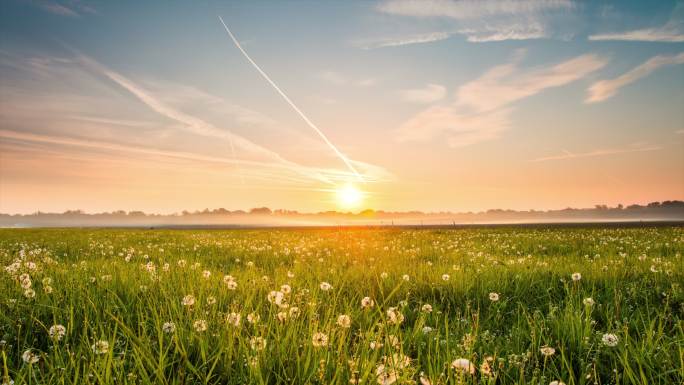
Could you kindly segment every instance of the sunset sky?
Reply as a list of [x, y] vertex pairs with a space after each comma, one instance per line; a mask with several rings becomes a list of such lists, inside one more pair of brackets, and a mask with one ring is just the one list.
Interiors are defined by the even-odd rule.
[[[465, 211], [495, 208], [546, 209], [639, 203], [684, 198], [684, 2], [654, 1], [576, 2], [568, 0], [477, 1], [411, 0], [341, 2], [333, 1], [156, 2], [8, 1], [0, 3], [0, 213], [24, 213], [81, 209], [90, 212], [126, 210], [167, 213], [208, 208], [246, 209], [261, 206], [305, 211], [379, 209], [388, 210]], [[363, 201], [345, 206], [337, 191], [350, 186], [362, 191]], [[220, 16], [254, 64], [240, 50], [221, 23]]]

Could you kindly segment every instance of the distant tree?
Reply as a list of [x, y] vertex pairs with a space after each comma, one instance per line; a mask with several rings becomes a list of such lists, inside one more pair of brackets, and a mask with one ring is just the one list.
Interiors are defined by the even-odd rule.
[[270, 215], [272, 214], [272, 210], [270, 208], [266, 207], [263, 207], [259, 208], [253, 208], [250, 210], [250, 214], [259, 215]]

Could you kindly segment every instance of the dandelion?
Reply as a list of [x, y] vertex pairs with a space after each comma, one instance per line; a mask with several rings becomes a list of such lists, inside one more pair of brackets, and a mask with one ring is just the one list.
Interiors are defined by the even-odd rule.
[[346, 315], [340, 315], [337, 320], [337, 325], [343, 328], [350, 328], [351, 324], [351, 320], [350, 316]]
[[312, 343], [314, 347], [323, 347], [327, 346], [328, 342], [328, 336], [325, 334], [321, 332], [316, 332], [312, 337]]
[[549, 385], [566, 385], [565, 383], [559, 380], [554, 380], [549, 383]]
[[421, 311], [425, 313], [431, 313], [433, 311], [433, 307], [429, 304], [425, 304], [421, 307]]
[[189, 294], [189, 295], [184, 296], [182, 300], [182, 305], [185, 306], [193, 306], [195, 303], [195, 298], [193, 295]]
[[214, 296], [210, 296], [206, 298], [207, 305], [214, 305], [217, 301], [215, 297]]
[[105, 354], [109, 352], [109, 345], [108, 341], [104, 340], [98, 340], [100, 341], [96, 341], [92, 346], [91, 344], [91, 349], [94, 353], [99, 355], [101, 354]]
[[419, 379], [421, 385], [432, 385], [432, 383], [424, 374], [424, 372], [420, 372]]
[[283, 311], [276, 313], [276, 319], [281, 322], [285, 322], [286, 321], [288, 317], [288, 313], [284, 311]]
[[27, 289], [31, 288], [32, 284], [32, 281], [29, 279], [23, 279], [20, 284], [23, 289]]
[[289, 271], [287, 273], [287, 277], [290, 278], [294, 278], [295, 276], [295, 274], [293, 272]]
[[443, 281], [449, 281], [450, 277], [450, 275], [448, 274], [443, 274], [441, 277]]
[[177, 261], [177, 265], [182, 268], [186, 266], [186, 260], [182, 259]]
[[475, 373], [475, 369], [474, 365], [470, 362], [470, 360], [464, 358], [460, 358], [455, 360], [451, 363], [451, 367], [457, 371], [464, 373], [474, 374]]
[[162, 326], [162, 331], [167, 334], [172, 334], [174, 333], [176, 329], [176, 325], [172, 322], [165, 322]]
[[292, 290], [290, 285], [285, 284], [281, 286], [280, 291], [284, 294], [286, 295], [291, 293]]
[[375, 303], [374, 304], [374, 300], [369, 297], [363, 297], [361, 301], [361, 307], [365, 309], [367, 309], [373, 307]]
[[49, 336], [53, 339], [59, 341], [64, 337], [66, 333], [66, 329], [63, 325], [59, 324], [58, 324], [51, 326], [48, 331]]
[[388, 323], [396, 325], [401, 324], [404, 320], [404, 315], [394, 307], [390, 307], [387, 311], [386, 313], [388, 318]]
[[240, 313], [230, 312], [226, 317], [226, 322], [230, 325], [237, 327], [240, 325], [241, 316]]
[[235, 281], [231, 281], [227, 283], [226, 284], [227, 289], [232, 290], [236, 290], [238, 286], [237, 282]]
[[268, 294], [267, 299], [270, 303], [278, 305], [281, 305], [284, 298], [284, 294], [282, 292], [278, 291], [272, 291]]
[[321, 282], [320, 285], [320, 289], [324, 291], [327, 291], [331, 289], [333, 287], [327, 282]]
[[289, 315], [291, 318], [295, 318], [300, 314], [300, 310], [299, 307], [294, 306], [289, 309]]
[[260, 318], [259, 314], [253, 312], [249, 314], [248, 314], [246, 318], [249, 323], [251, 324], [255, 324], [259, 322]]
[[487, 356], [484, 360], [480, 366], [480, 373], [484, 376], [491, 376], [492, 374], [492, 364], [494, 360], [495, 359], [491, 356]]
[[571, 277], [574, 282], [580, 281], [582, 277], [581, 273], [577, 272], [576, 272], [572, 274]]
[[203, 278], [207, 279], [211, 276], [211, 272], [208, 270], [204, 270], [202, 273]]
[[602, 336], [602, 342], [605, 346], [612, 347], [618, 346], [617, 345], [619, 341], [619, 337], [616, 335], [611, 333], [607, 333]]
[[47, 294], [51, 294], [53, 292], [53, 288], [50, 286], [44, 286], [43, 289], [44, 293]]
[[24, 291], [24, 296], [29, 299], [34, 299], [36, 294], [34, 290], [30, 288], [29, 288]]
[[495, 302], [499, 301], [499, 294], [495, 292], [491, 292], [490, 294], [489, 292], [489, 297], [490, 301]]
[[407, 282], [411, 279], [410, 278], [408, 274], [404, 274], [402, 277], [403, 280]]
[[252, 337], [250, 340], [250, 345], [252, 350], [257, 351], [261, 351], [265, 349], [266, 345], [266, 341], [267, 340], [262, 337]]
[[553, 356], [555, 353], [555, 348], [548, 346], [544, 346], [540, 348], [540, 351], [543, 356], [548, 357]]
[[25, 363], [30, 365], [38, 362], [40, 358], [40, 356], [32, 351], [32, 349], [27, 349], [22, 355], [22, 359]]
[[596, 303], [595, 302], [592, 297], [588, 297], [583, 299], [583, 304], [586, 306], [592, 306]]
[[207, 330], [208, 328], [208, 326], [207, 321], [200, 319], [201, 320], [196, 320], [193, 325], [193, 328], [198, 332], [203, 332]]
[[223, 280], [224, 284], [229, 284], [231, 282], [235, 281], [235, 278], [231, 275], [224, 275]]

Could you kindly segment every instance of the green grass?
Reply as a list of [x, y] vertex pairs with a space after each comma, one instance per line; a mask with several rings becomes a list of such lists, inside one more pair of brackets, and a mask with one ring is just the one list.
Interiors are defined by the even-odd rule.
[[[0, 230], [0, 263], [9, 267], [0, 273], [0, 378], [20, 384], [331, 384], [421, 383], [421, 378], [433, 384], [548, 384], [556, 379], [567, 384], [681, 384], [684, 380], [684, 228], [663, 227], [631, 229], [611, 228], [418, 230], [362, 229], [187, 231], [49, 229], [45, 230]], [[291, 287], [279, 307], [266, 298], [286, 284]], [[452, 361], [461, 358], [470, 360], [473, 371], [452, 369]], [[50, 338], [48, 330], [55, 324], [66, 327], [63, 339]], [[328, 337], [326, 346], [314, 346], [312, 339], [319, 331]], [[98, 341], [108, 342], [107, 353], [96, 354], [91, 347]], [[608, 332], [618, 337], [616, 346], [608, 346], [601, 341]], [[29, 365], [21, 358], [29, 348], [39, 361]], [[27, 273], [36, 297], [25, 297], [26, 277]], [[351, 318], [349, 329], [336, 324], [340, 314]], [[238, 287], [231, 291], [223, 275], [232, 275]], [[360, 305], [363, 297], [370, 297], [376, 305], [365, 309]], [[241, 315], [238, 327], [226, 319], [229, 313]], [[259, 337], [267, 341], [263, 350], [251, 347]], [[207, 331], [194, 330], [198, 319], [206, 321]], [[185, 295], [195, 296], [193, 306], [182, 305]], [[539, 349], [547, 345], [556, 351], [545, 357]], [[166, 322], [176, 325], [173, 334], [163, 331]], [[248, 322], [248, 314], [260, 316], [257, 323]], [[394, 323], [388, 312], [392, 307], [399, 321]], [[321, 290], [322, 281], [333, 285], [329, 291]], [[490, 293], [498, 293], [499, 301], [490, 301]], [[573, 272], [582, 274], [578, 281], [571, 279]], [[425, 304], [432, 305], [432, 312], [422, 311]], [[595, 305], [582, 303], [589, 296]]]

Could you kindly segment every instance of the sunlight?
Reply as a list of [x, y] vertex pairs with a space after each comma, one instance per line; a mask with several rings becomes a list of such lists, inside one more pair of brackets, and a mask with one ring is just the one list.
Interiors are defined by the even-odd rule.
[[344, 207], [354, 207], [358, 205], [363, 199], [363, 193], [352, 184], [346, 184], [336, 190], [337, 198], [340, 205]]

